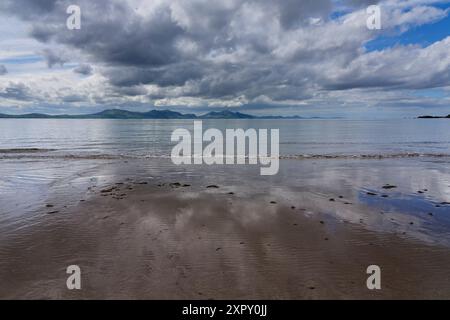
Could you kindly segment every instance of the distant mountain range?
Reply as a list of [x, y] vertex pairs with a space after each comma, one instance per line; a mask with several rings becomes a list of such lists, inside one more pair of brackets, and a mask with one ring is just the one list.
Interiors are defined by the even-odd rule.
[[441, 119], [443, 118], [450, 119], [450, 114], [446, 116], [429, 116], [431, 115], [420, 116], [417, 118], [422, 119]]
[[182, 113], [169, 110], [153, 110], [146, 112], [136, 112], [118, 109], [109, 109], [97, 113], [81, 115], [70, 115], [66, 114], [62, 115], [52, 115], [37, 113], [33, 113], [17, 115], [0, 114], [0, 118], [31, 119], [315, 119], [313, 118], [305, 118], [297, 116], [291, 116], [287, 117], [279, 116], [255, 116], [238, 112], [229, 111], [229, 110], [211, 112], [198, 116], [194, 114], [182, 114]]

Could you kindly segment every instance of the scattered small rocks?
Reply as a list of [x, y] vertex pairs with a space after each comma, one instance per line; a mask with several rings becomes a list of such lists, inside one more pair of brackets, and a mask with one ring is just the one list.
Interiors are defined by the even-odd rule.
[[274, 201], [270, 201], [271, 204], [276, 204], [278, 202]]
[[397, 188], [397, 186], [388, 184], [385, 185], [381, 187], [384, 189], [390, 189]]
[[46, 206], [47, 208], [51, 208], [55, 206], [51, 204], [47, 204]]
[[330, 198], [329, 200], [330, 202], [334, 202], [336, 200], [334, 198]]
[[219, 186], [215, 185], [209, 185], [205, 188], [219, 188]]

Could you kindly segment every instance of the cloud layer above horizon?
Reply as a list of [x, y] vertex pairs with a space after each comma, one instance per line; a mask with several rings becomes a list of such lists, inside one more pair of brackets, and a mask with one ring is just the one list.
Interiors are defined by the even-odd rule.
[[[394, 0], [378, 2], [381, 8], [381, 30], [368, 30], [366, 7], [377, 2], [368, 0], [317, 1], [295, 0], [278, 1], [260, 0], [235, 0], [223, 1], [189, 0], [122, 1], [116, 0], [80, 1], [50, 0], [3, 0], [0, 6], [0, 112], [39, 111], [58, 113], [112, 107], [132, 109], [173, 108], [194, 110], [229, 107], [261, 113], [300, 113], [304, 110], [368, 110], [417, 110], [448, 111], [450, 80], [450, 32], [431, 42], [421, 40], [405, 42], [407, 34], [423, 28], [439, 28], [439, 23], [449, 18], [449, 1], [415, 0]], [[81, 8], [81, 30], [70, 30], [66, 28], [67, 6], [76, 4]], [[394, 45], [376, 45], [380, 39], [394, 39]]]

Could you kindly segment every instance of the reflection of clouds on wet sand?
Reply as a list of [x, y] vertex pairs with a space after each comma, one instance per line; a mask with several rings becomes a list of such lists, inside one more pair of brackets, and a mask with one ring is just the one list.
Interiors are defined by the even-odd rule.
[[[48, 184], [39, 184], [47, 197], [27, 204], [34, 219], [23, 219], [24, 212], [6, 217], [17, 225], [0, 235], [0, 277], [6, 285], [0, 291], [0, 297], [81, 297], [61, 289], [54, 289], [55, 283], [65, 283], [64, 267], [70, 264], [80, 264], [86, 277], [82, 298], [299, 298], [448, 297], [448, 289], [441, 279], [447, 277], [449, 230], [448, 211], [450, 207], [439, 203], [448, 201], [449, 174], [445, 163], [398, 159], [383, 160], [314, 160], [308, 161], [282, 160], [279, 175], [267, 178], [259, 176], [256, 169], [245, 166], [182, 168], [145, 161], [106, 163], [102, 166], [87, 161], [72, 168], [47, 165], [55, 178]], [[390, 284], [378, 295], [368, 292], [365, 286], [365, 268], [373, 263], [382, 265], [383, 280]], [[419, 292], [415, 284], [419, 281], [424, 284]], [[393, 189], [382, 189], [386, 184], [395, 185]], [[32, 164], [40, 166], [45, 177], [45, 164]], [[13, 201], [7, 212], [13, 212]], [[206, 188], [215, 184], [219, 188]]]

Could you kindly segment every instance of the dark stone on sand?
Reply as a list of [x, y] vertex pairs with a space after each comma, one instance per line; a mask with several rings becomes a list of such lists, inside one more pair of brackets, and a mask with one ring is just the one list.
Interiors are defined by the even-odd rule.
[[429, 212], [428, 214], [429, 216], [433, 216], [433, 213]]
[[320, 224], [324, 224], [324, 221], [320, 220], [322, 221], [319, 221]]
[[278, 202], [274, 201], [270, 201], [271, 204], [276, 204]]
[[229, 195], [234, 195], [234, 192], [228, 192]]
[[411, 222], [408, 224], [412, 225], [415, 223]]
[[223, 248], [220, 247], [216, 248], [216, 251], [218, 251], [222, 249]]
[[389, 196], [387, 195], [383, 195], [385, 194], [381, 195], [381, 197], [386, 198]]
[[173, 187], [180, 187], [181, 185], [181, 183], [177, 182], [173, 183], [170, 183], [170, 186]]
[[351, 202], [345, 202], [343, 203], [347, 205], [352, 204]]
[[323, 239], [327, 241], [330, 239], [326, 237], [326, 238]]
[[334, 198], [330, 198], [329, 201], [334, 202], [336, 200]]
[[367, 192], [367, 195], [375, 196], [377, 194], [372, 192]]
[[144, 185], [148, 184], [148, 182], [144, 182], [146, 181], [142, 182], [138, 182], [137, 184]]
[[309, 288], [310, 290], [314, 290], [316, 288], [314, 286], [310, 286]]
[[110, 188], [104, 189], [99, 192], [103, 193], [107, 193], [111, 192], [116, 189], [116, 187], [112, 187]]
[[388, 184], [385, 185], [381, 188], [386, 189], [390, 189], [397, 188], [397, 186]]
[[241, 245], [246, 243], [244, 243], [244, 242], [240, 242]]
[[342, 199], [344, 197], [341, 195], [337, 197], [341, 198], [339, 199]]
[[47, 204], [46, 207], [49, 208], [53, 207], [55, 206], [51, 204]]
[[295, 223], [292, 225], [296, 226], [299, 224]]
[[425, 192], [422, 191], [420, 191], [422, 190], [416, 191], [421, 194]]
[[52, 214], [59, 213], [59, 211], [50, 211], [52, 212], [48, 212], [48, 214]]
[[450, 205], [450, 202], [442, 202], [439, 204], [444, 205]]
[[437, 204], [437, 205], [434, 206], [436, 207], [441, 207], [441, 206]]
[[192, 185], [188, 184], [183, 184], [182, 187], [189, 187]]
[[291, 206], [291, 209], [295, 209], [296, 207], [295, 206]]
[[219, 186], [215, 185], [209, 185], [205, 188], [219, 188]]

